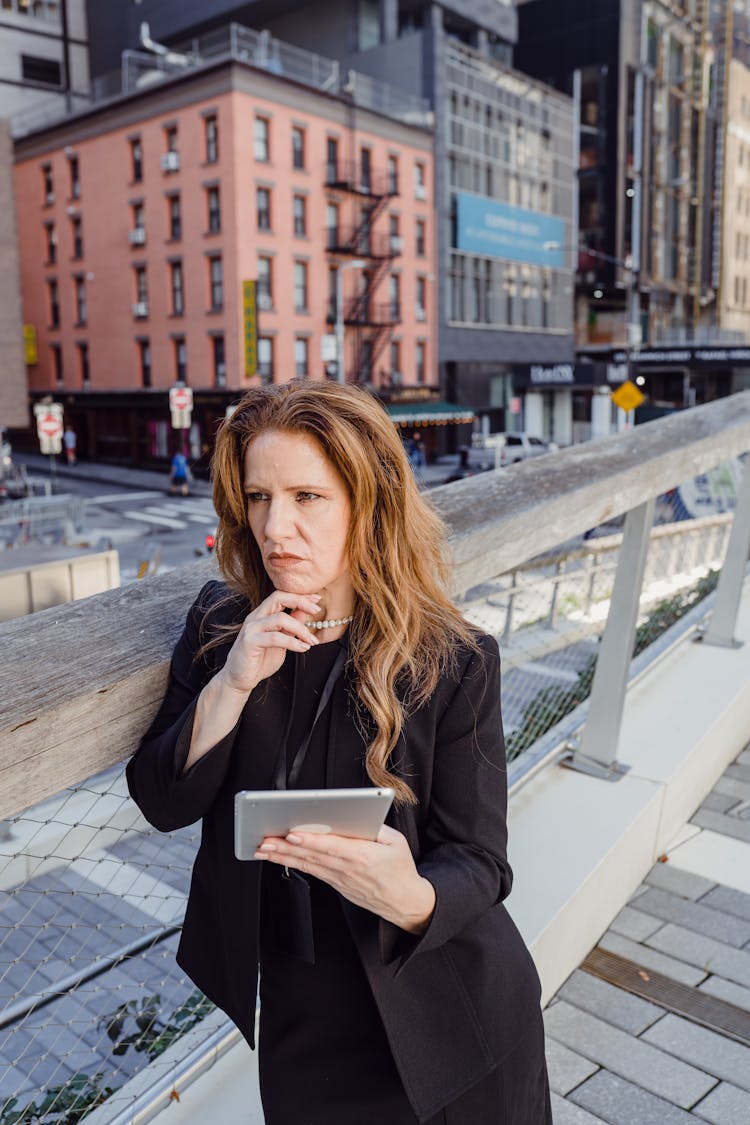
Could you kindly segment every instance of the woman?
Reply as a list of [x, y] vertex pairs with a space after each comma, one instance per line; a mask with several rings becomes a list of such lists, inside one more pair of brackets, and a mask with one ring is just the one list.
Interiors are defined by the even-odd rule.
[[[397, 432], [380, 405], [363, 390], [336, 384], [304, 382], [250, 390], [219, 433], [213, 462], [214, 500], [219, 519], [216, 550], [225, 583], [210, 582], [198, 596], [173, 656], [169, 686], [162, 708], [127, 770], [131, 794], [153, 826], [166, 831], [204, 819], [177, 960], [200, 988], [226, 1011], [253, 1046], [257, 971], [260, 962], [260, 1080], [266, 1125], [415, 1125], [547, 1125], [551, 1123], [536, 972], [502, 902], [512, 885], [505, 847], [506, 775], [499, 702], [499, 657], [495, 642], [466, 624], [445, 593], [444, 528], [418, 492]], [[302, 833], [264, 841], [253, 863], [234, 859], [233, 795], [246, 788], [392, 785], [397, 799], [376, 842]]]

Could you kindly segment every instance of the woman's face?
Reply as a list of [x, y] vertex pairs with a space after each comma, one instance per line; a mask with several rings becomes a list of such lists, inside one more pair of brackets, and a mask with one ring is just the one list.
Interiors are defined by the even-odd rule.
[[354, 596], [350, 579], [346, 544], [351, 512], [348, 494], [344, 482], [315, 440], [304, 435], [269, 430], [255, 438], [246, 451], [244, 484], [250, 528], [260, 550], [265, 568], [275, 588], [287, 592], [324, 594], [323, 606], [327, 616], [345, 616], [353, 610]]

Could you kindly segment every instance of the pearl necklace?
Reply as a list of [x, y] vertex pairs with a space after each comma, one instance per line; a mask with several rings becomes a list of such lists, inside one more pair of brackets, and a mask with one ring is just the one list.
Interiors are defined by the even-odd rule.
[[327, 619], [320, 621], [311, 621], [305, 622], [306, 626], [312, 630], [323, 630], [347, 625], [353, 621], [353, 615], [339, 619]]

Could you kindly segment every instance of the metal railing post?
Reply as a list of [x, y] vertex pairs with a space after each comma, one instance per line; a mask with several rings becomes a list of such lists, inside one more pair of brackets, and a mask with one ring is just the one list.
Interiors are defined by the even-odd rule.
[[745, 466], [731, 528], [727, 550], [719, 578], [714, 608], [708, 629], [699, 639], [704, 643], [724, 647], [738, 647], [743, 643], [735, 638], [734, 634], [750, 545], [750, 459]]
[[517, 585], [517, 571], [511, 572], [511, 583], [506, 610], [505, 622], [502, 639], [504, 645], [509, 643], [513, 627], [513, 616], [515, 596], [515, 589]]
[[652, 498], [627, 513], [608, 616], [595, 669], [587, 719], [577, 748], [566, 764], [571, 768], [610, 780], [618, 780], [627, 769], [616, 761], [616, 756], [630, 663], [632, 659], [640, 597], [654, 515], [655, 499]]

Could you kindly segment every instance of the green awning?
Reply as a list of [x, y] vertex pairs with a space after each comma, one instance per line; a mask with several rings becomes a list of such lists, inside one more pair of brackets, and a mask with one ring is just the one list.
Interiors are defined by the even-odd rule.
[[476, 416], [473, 410], [445, 401], [428, 401], [393, 403], [387, 405], [388, 413], [395, 424], [401, 426], [409, 425], [450, 424], [471, 423]]

